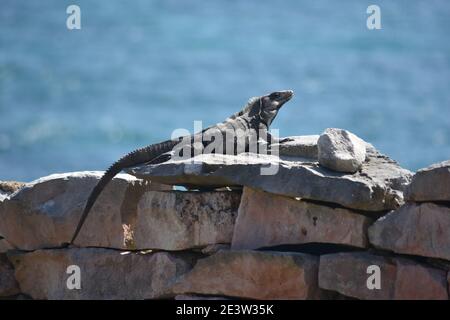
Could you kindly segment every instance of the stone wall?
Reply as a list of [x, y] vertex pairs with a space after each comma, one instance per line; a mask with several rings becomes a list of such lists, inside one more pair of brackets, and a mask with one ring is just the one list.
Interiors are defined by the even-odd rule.
[[[74, 245], [66, 247], [74, 231], [88, 195], [103, 172], [80, 172], [51, 175], [26, 184], [0, 182], [0, 298], [53, 299], [339, 299], [449, 299], [450, 265], [450, 161], [434, 165], [412, 174], [365, 142], [344, 130], [329, 129], [321, 136], [293, 136], [279, 145], [280, 157], [247, 154], [238, 156], [200, 155], [194, 160], [182, 160], [138, 167], [116, 176], [99, 197]], [[274, 164], [279, 168], [275, 175], [262, 175], [260, 171]], [[173, 190], [173, 185], [186, 186], [189, 190]], [[78, 273], [81, 289], [73, 285]]]

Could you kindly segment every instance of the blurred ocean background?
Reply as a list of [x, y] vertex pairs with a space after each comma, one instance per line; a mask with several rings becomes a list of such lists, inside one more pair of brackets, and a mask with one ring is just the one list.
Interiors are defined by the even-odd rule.
[[[263, 1], [196, 0], [124, 1], [1, 0], [0, 5], [0, 181], [9, 179], [27, 181], [52, 173], [80, 170], [103, 170], [122, 155], [138, 147], [169, 138], [175, 128], [193, 129], [193, 120], [202, 120], [205, 126], [219, 122], [240, 109], [250, 97], [281, 89], [293, 89], [296, 95], [281, 111], [272, 127], [280, 129], [280, 136], [318, 134], [328, 127], [346, 128], [366, 140], [411, 171], [450, 158], [450, 1], [365, 0]], [[71, 4], [80, 5], [82, 29], [70, 31], [66, 27], [66, 7]], [[366, 29], [367, 8], [371, 3], [381, 6], [382, 30]]]

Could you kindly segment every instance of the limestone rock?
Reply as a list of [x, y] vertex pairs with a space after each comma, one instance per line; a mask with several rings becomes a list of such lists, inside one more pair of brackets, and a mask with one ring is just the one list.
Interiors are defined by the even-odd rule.
[[[76, 172], [72, 173], [55, 174], [31, 182], [15, 193], [8, 199], [0, 203], [0, 234], [19, 249], [28, 250], [57, 247], [64, 243], [69, 242], [74, 232], [88, 196], [102, 175], [102, 172]], [[168, 186], [147, 183], [125, 174], [118, 174], [107, 186], [97, 200], [77, 240], [81, 244], [89, 240], [92, 245], [99, 246], [122, 248], [124, 241], [123, 219], [135, 212], [137, 202], [144, 193], [153, 190], [169, 189]]]
[[371, 211], [379, 211], [397, 208], [403, 201], [403, 190], [410, 181], [412, 174], [387, 157], [381, 154], [370, 145], [366, 145], [367, 149], [367, 158], [360, 171], [354, 174], [340, 173], [319, 166], [317, 162], [310, 159], [306, 161], [281, 156], [269, 155], [258, 155], [249, 153], [241, 154], [237, 156], [217, 154], [201, 154], [191, 159], [181, 160], [170, 160], [161, 164], [145, 165], [129, 169], [128, 172], [138, 177], [166, 184], [182, 185], [190, 187], [195, 186], [211, 186], [215, 187], [234, 186], [246, 186], [276, 194], [335, 203], [350, 208]]
[[317, 276], [318, 258], [307, 254], [293, 253], [246, 251], [221, 251], [209, 257], [199, 260], [193, 269], [176, 283], [173, 289], [177, 294], [199, 294], [257, 299], [310, 299], [318, 297]]
[[232, 244], [232, 249], [253, 249], [278, 245], [308, 243], [330, 243], [361, 247], [367, 247], [367, 227], [371, 224], [372, 219], [343, 208], [335, 208], [271, 194], [245, 187], [234, 232]]
[[14, 276], [14, 270], [11, 264], [8, 260], [5, 254], [0, 254], [0, 299], [3, 297], [7, 297], [15, 295], [21, 292], [20, 290]]
[[[363, 252], [357, 252], [353, 253], [341, 253], [324, 255], [320, 257], [319, 278], [319, 288], [336, 291], [347, 296], [363, 299], [403, 300], [412, 299], [448, 299], [448, 295], [446, 285], [446, 271], [433, 268], [402, 258], [389, 258], [375, 255]], [[376, 284], [369, 277], [373, 276], [375, 271], [368, 269], [371, 265], [379, 267], [380, 273], [380, 289], [369, 289], [368, 284]]]
[[369, 240], [375, 247], [393, 251], [393, 252], [406, 254], [445, 259], [450, 261], [450, 208], [430, 203], [416, 204], [410, 203], [397, 210], [392, 212], [376, 221], [369, 229]]
[[293, 136], [285, 138], [287, 140], [279, 144], [274, 144], [273, 147], [278, 147], [280, 157], [281, 156], [298, 157], [303, 158], [318, 159], [318, 148], [317, 143], [320, 135], [307, 135], [305, 136]]
[[450, 160], [435, 164], [420, 170], [413, 176], [411, 183], [406, 190], [405, 196], [407, 200], [412, 201], [450, 201]]
[[[147, 299], [173, 297], [170, 288], [176, 279], [186, 272], [191, 269], [193, 262], [191, 257], [184, 255], [162, 252], [143, 254], [96, 248], [39, 250], [33, 252], [9, 254], [9, 259], [14, 265], [16, 278], [20, 285], [22, 292], [36, 299]], [[81, 289], [68, 289], [67, 283], [74, 285], [76, 281], [68, 278], [75, 275], [74, 271], [67, 272], [67, 268], [74, 265], [79, 267], [81, 283]]]
[[329, 128], [318, 138], [318, 158], [320, 165], [335, 171], [352, 173], [356, 172], [361, 168], [366, 156], [366, 146], [364, 141], [355, 135], [346, 130], [333, 128]]

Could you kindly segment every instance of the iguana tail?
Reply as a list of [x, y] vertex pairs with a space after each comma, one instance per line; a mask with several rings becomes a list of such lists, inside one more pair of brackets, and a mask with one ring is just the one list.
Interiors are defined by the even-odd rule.
[[129, 153], [114, 163], [104, 174], [92, 191], [87, 201], [83, 212], [75, 232], [69, 244], [73, 244], [79, 233], [91, 209], [99, 195], [109, 182], [113, 179], [115, 175], [122, 171], [123, 169], [148, 162], [169, 151], [179, 142], [175, 140], [170, 140], [138, 149]]

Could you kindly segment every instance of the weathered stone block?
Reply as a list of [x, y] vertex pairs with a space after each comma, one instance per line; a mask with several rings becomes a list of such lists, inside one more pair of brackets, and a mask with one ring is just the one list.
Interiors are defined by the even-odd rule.
[[[0, 234], [16, 247], [23, 250], [58, 247], [64, 243], [69, 242], [74, 232], [89, 194], [102, 175], [102, 172], [76, 172], [51, 175], [29, 183], [17, 192], [11, 198], [0, 203]], [[166, 189], [170, 187], [140, 181], [134, 177], [124, 174], [118, 174], [104, 190], [93, 207], [78, 239], [80, 244], [90, 238], [91, 244], [98, 246], [124, 248], [124, 240], [123, 219], [135, 211], [137, 202], [144, 193], [156, 189]], [[97, 242], [92, 242], [93, 237]]]
[[343, 208], [335, 208], [271, 194], [245, 187], [235, 227], [232, 244], [232, 249], [251, 249], [288, 244], [315, 243], [329, 243], [346, 245], [358, 247], [367, 247], [367, 229], [372, 219]]
[[405, 196], [407, 200], [412, 201], [450, 201], [450, 160], [435, 164], [420, 170], [414, 175], [411, 183], [407, 188]]
[[[15, 268], [15, 276], [23, 293], [28, 295], [35, 299], [148, 299], [170, 297], [174, 296], [170, 289], [177, 278], [192, 268], [193, 260], [192, 256], [160, 252], [143, 254], [139, 253], [123, 252], [109, 249], [87, 248], [80, 249], [67, 249], [39, 250], [28, 253], [9, 253], [8, 255]], [[68, 278], [75, 276], [74, 272], [67, 274], [67, 268], [72, 265], [79, 266], [81, 289], [69, 289], [66, 283], [77, 284]]]
[[[448, 295], [446, 285], [446, 272], [441, 270], [422, 265], [407, 259], [399, 258], [388, 258], [364, 252], [356, 252], [352, 253], [341, 253], [324, 255], [320, 257], [319, 276], [319, 288], [336, 291], [347, 296], [363, 299], [403, 300], [410, 299], [448, 299]], [[379, 289], [370, 287], [367, 283], [372, 281], [368, 278], [375, 275], [374, 271], [367, 272], [370, 266], [375, 266], [380, 268], [379, 278], [381, 285]]]
[[[143, 194], [141, 199], [138, 203], [136, 216], [130, 219], [128, 226], [131, 231], [126, 239], [128, 247], [139, 248], [147, 248], [169, 250], [180, 250], [211, 245], [231, 243], [235, 221], [240, 201], [241, 192], [231, 192], [227, 191], [219, 192], [158, 192], [154, 191]], [[89, 245], [89, 241], [82, 244]]]
[[257, 299], [311, 299], [320, 297], [320, 291], [317, 286], [317, 278], [318, 258], [310, 255], [297, 253], [266, 252], [250, 251], [234, 251], [221, 251], [207, 258], [199, 260], [193, 269], [181, 279], [174, 287], [174, 291], [179, 294], [200, 294]]
[[445, 259], [450, 261], [450, 208], [430, 203], [416, 204], [410, 203], [397, 210], [392, 212], [376, 221], [369, 229], [369, 240], [375, 247], [384, 249], [399, 253]]

